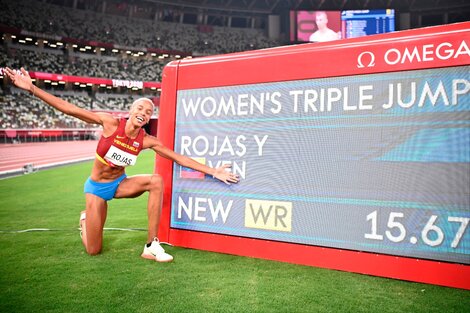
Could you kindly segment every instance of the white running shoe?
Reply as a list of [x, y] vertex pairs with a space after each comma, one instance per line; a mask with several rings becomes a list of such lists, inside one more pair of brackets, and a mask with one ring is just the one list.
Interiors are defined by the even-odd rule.
[[158, 238], [154, 238], [149, 248], [147, 245], [144, 245], [144, 249], [142, 255], [141, 253], [141, 257], [148, 259], [154, 260], [158, 262], [171, 262], [173, 259], [173, 257], [165, 252], [165, 251], [161, 246], [159, 241]]
[[86, 211], [82, 211], [80, 214], [80, 219], [79, 223], [80, 231], [80, 236], [82, 240], [83, 245], [86, 247], [86, 222], [85, 224], [86, 217]]

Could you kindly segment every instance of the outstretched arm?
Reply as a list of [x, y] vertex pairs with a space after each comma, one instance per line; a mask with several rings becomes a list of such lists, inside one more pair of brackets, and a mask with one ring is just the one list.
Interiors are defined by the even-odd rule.
[[5, 68], [5, 71], [8, 77], [12, 82], [17, 87], [30, 92], [34, 96], [38, 97], [49, 105], [66, 114], [80, 119], [85, 122], [103, 125], [105, 119], [112, 118], [112, 117], [105, 114], [99, 114], [80, 108], [45, 91], [39, 88], [33, 84], [30, 75], [21, 67], [21, 74], [9, 68]]
[[210, 175], [227, 184], [233, 183], [237, 183], [239, 180], [239, 176], [225, 170], [231, 166], [227, 164], [217, 168], [212, 168], [198, 162], [186, 156], [177, 153], [170, 149], [166, 147], [156, 138], [152, 136], [146, 135], [144, 139], [144, 148], [149, 148], [153, 149], [156, 153], [163, 157], [171, 160], [177, 163], [182, 166], [187, 167], [200, 172]]

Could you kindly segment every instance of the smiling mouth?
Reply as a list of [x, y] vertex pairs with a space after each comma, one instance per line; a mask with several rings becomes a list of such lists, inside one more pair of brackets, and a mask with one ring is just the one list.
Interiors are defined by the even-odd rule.
[[136, 117], [136, 118], [139, 122], [143, 123], [145, 121], [143, 117], [139, 116]]

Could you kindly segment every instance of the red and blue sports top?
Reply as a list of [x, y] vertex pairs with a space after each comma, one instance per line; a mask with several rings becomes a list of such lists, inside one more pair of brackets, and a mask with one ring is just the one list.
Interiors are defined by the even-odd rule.
[[118, 126], [115, 132], [111, 136], [107, 137], [101, 136], [96, 152], [96, 158], [103, 163], [111, 167], [118, 167], [116, 166], [124, 167], [134, 165], [136, 164], [137, 157], [143, 146], [143, 139], [145, 135], [145, 129], [140, 129], [136, 138], [130, 138], [126, 136], [125, 131], [126, 119], [121, 118]]

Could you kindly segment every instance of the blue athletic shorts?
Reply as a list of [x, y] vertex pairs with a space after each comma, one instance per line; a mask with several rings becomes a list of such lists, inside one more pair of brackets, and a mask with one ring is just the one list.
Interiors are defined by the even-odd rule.
[[96, 182], [90, 179], [90, 176], [85, 183], [84, 188], [84, 193], [89, 193], [97, 196], [107, 201], [111, 200], [114, 196], [119, 185], [121, 181], [127, 177], [126, 174], [120, 175], [120, 177], [113, 181], [105, 183]]

